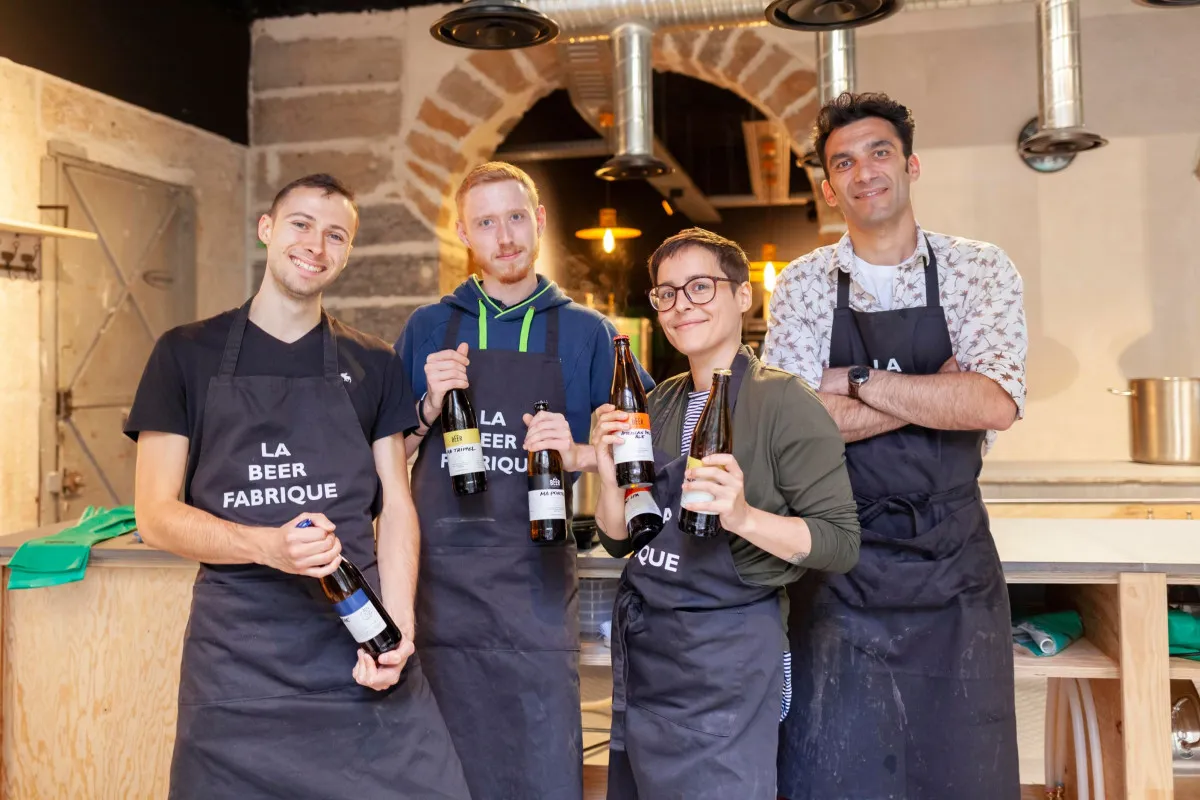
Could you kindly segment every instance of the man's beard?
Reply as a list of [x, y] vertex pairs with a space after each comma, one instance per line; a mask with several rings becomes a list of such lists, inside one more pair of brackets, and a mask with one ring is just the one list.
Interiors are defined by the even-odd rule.
[[[540, 242], [535, 242], [534, 246], [526, 254], [527, 258], [518, 263], [502, 264], [491, 263], [487, 271], [490, 276], [502, 284], [511, 285], [520, 283], [527, 278], [530, 272], [534, 269], [540, 250]], [[475, 261], [473, 254], [471, 258]]]

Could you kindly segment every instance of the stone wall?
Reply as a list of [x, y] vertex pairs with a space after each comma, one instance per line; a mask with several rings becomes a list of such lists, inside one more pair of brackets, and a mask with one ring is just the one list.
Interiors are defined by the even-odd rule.
[[[346, 179], [359, 196], [364, 222], [347, 272], [327, 295], [326, 306], [345, 321], [394, 342], [412, 310], [456, 286], [467, 274], [466, 255], [454, 232], [453, 190], [467, 171], [490, 158], [504, 137], [538, 99], [564, 84], [564, 62], [557, 44], [515, 51], [475, 52], [438, 44], [429, 34], [430, 25], [452, 5], [380, 13], [320, 15], [259, 21], [253, 28], [252, 99], [253, 215], [262, 212], [279, 186], [307, 172], [326, 170]], [[679, 71], [733, 90], [804, 136], [815, 112], [815, 81], [810, 54], [796, 54], [770, 41], [771, 32], [750, 28], [660, 36], [655, 48], [655, 68]], [[252, 255], [255, 276], [261, 276], [261, 249]]]
[[[245, 147], [0, 58], [0, 217], [40, 222], [41, 164], [51, 143], [63, 143], [90, 161], [193, 188], [196, 197], [198, 313], [206, 316], [242, 302], [246, 296]], [[0, 277], [0, 412], [0, 534], [32, 527], [38, 523], [39, 458], [38, 419], [40, 403], [40, 282]]]

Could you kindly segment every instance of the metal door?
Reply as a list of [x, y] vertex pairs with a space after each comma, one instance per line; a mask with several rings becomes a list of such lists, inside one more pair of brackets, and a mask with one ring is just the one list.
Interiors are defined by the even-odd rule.
[[45, 204], [66, 217], [68, 225], [98, 233], [98, 241], [58, 240], [45, 277], [43, 308], [43, 377], [47, 390], [42, 459], [45, 466], [41, 510], [42, 524], [77, 519], [87, 505], [113, 506], [132, 503], [137, 448], [122, 432], [143, 370], [156, 339], [169, 328], [196, 318], [194, 201], [191, 190], [62, 155], [48, 159], [44, 176]]

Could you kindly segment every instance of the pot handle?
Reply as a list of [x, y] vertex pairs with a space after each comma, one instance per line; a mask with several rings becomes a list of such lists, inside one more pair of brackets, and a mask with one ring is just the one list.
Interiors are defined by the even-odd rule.
[[1121, 390], [1112, 388], [1108, 388], [1108, 390], [1111, 394], [1128, 397], [1134, 396], [1134, 392], [1130, 390]]

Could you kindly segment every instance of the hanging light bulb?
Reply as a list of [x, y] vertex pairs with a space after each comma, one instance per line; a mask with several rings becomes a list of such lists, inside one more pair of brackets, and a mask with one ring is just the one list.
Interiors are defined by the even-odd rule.
[[777, 274], [775, 266], [772, 261], [768, 261], [764, 266], [762, 283], [764, 290], [767, 294], [773, 293], [775, 286]]
[[621, 227], [617, 225], [616, 212], [615, 208], [601, 208], [599, 216], [599, 224], [595, 227], [578, 230], [575, 234], [577, 238], [588, 240], [601, 240], [604, 252], [610, 254], [615, 250], [615, 240], [640, 237], [642, 232], [638, 229]]

